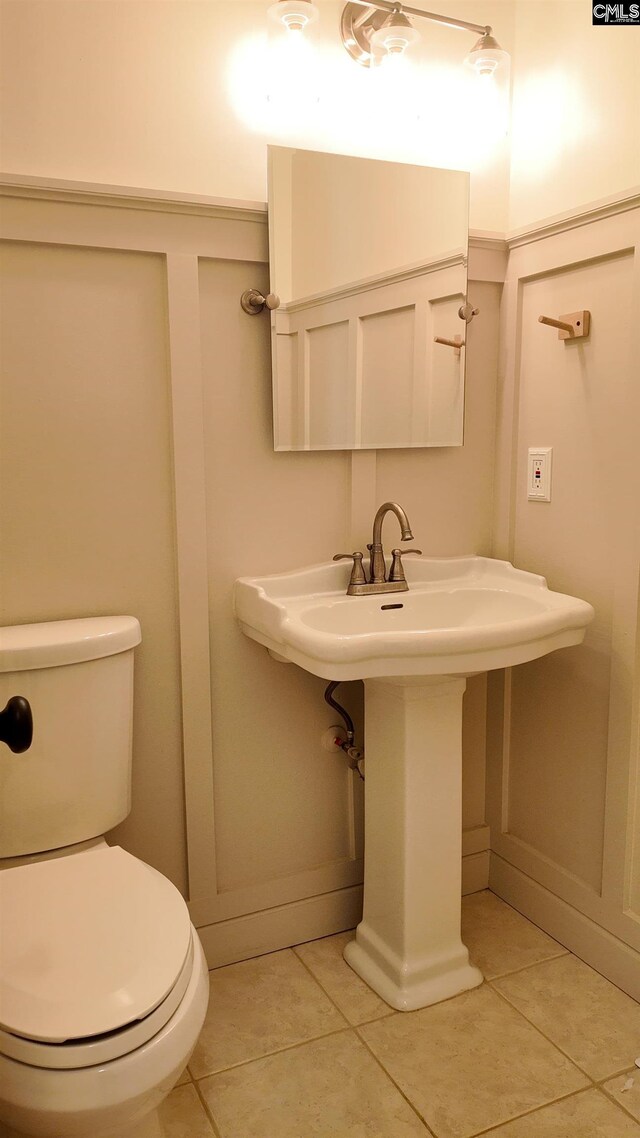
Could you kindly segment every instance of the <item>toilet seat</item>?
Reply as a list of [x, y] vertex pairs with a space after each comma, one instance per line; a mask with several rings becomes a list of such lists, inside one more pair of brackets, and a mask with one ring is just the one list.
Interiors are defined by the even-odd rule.
[[85, 1066], [106, 1061], [142, 1045], [168, 1021], [181, 1000], [191, 975], [193, 955], [192, 929], [186, 904], [177, 889], [161, 874], [118, 847], [107, 846], [43, 862], [31, 863], [0, 872], [0, 902], [3, 930], [0, 946], [0, 1052], [40, 1067]]
[[37, 1068], [49, 1070], [79, 1069], [103, 1064], [122, 1057], [141, 1047], [156, 1035], [168, 1022], [178, 1008], [190, 982], [194, 965], [194, 949], [192, 943], [186, 960], [174, 987], [165, 1000], [146, 1017], [121, 1029], [99, 1036], [51, 1044], [37, 1041], [13, 1034], [0, 1028], [0, 1054]]

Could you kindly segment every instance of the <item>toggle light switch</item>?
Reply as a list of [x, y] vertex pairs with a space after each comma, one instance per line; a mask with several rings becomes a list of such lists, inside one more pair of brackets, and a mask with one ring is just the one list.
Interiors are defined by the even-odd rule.
[[549, 502], [551, 498], [551, 477], [552, 447], [547, 447], [529, 448], [527, 469], [528, 473], [527, 494], [528, 500]]

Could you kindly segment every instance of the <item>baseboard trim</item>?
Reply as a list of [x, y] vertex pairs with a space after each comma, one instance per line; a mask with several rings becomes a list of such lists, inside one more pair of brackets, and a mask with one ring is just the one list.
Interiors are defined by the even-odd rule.
[[357, 885], [344, 889], [209, 925], [198, 929], [209, 969], [257, 956], [355, 927], [362, 915], [362, 885]]
[[501, 898], [580, 958], [636, 1000], [640, 1002], [640, 953], [586, 916], [493, 852], [490, 856], [489, 888]]
[[489, 849], [465, 856], [462, 860], [462, 896], [488, 889], [489, 885]]

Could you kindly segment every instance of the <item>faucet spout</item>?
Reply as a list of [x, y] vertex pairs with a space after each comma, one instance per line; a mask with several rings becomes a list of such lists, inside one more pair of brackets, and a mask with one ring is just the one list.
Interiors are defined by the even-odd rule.
[[413, 536], [408, 518], [403, 508], [395, 502], [385, 502], [380, 507], [375, 516], [373, 528], [373, 535], [371, 549], [371, 583], [378, 584], [386, 581], [386, 569], [382, 541], [382, 525], [385, 517], [388, 512], [394, 513], [399, 523], [401, 530], [402, 541], [413, 540]]

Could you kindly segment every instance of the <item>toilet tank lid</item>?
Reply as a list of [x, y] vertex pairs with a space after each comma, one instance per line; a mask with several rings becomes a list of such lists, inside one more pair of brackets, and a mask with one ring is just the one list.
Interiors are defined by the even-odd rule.
[[0, 629], [0, 673], [53, 667], [96, 659], [119, 653], [134, 647], [141, 641], [140, 624], [134, 616], [102, 616], [11, 626]]

